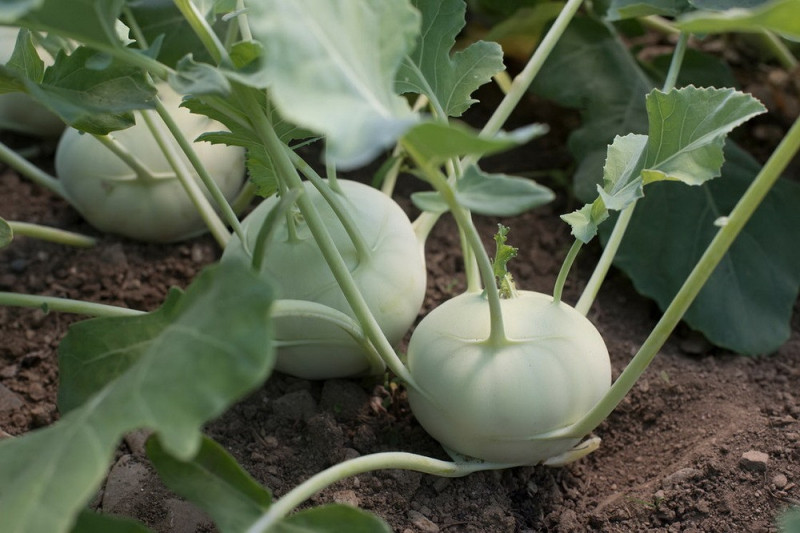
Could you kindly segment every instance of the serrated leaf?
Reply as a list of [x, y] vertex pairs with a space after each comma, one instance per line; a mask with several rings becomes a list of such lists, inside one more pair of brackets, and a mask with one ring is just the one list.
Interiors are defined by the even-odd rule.
[[571, 234], [578, 240], [584, 243], [588, 243], [597, 235], [599, 225], [609, 217], [608, 211], [599, 197], [595, 202], [586, 205], [574, 212], [562, 215], [559, 217], [571, 226]]
[[419, 14], [406, 0], [367, 0], [356, 2], [349, 0], [258, 0], [250, 3], [248, 15], [254, 35], [265, 47], [267, 59], [264, 68], [270, 80], [270, 95], [282, 115], [292, 122], [326, 136], [326, 157], [343, 169], [358, 167], [368, 162], [397, 140], [417, 119], [406, 101], [394, 93], [394, 79], [403, 59], [413, 46], [419, 29]]
[[171, 72], [168, 80], [171, 87], [180, 94], [203, 95], [213, 94], [225, 97], [230, 97], [231, 86], [228, 80], [219, 69], [209, 64], [196, 62], [190, 54], [177, 62], [175, 73]]
[[[155, 311], [166, 322], [154, 338], [149, 330], [140, 336], [130, 335], [117, 344], [106, 332], [124, 329], [125, 318], [101, 318], [79, 323], [70, 328], [68, 350], [61, 353], [62, 359], [75, 359], [90, 373], [94, 360], [111, 359], [117, 354], [138, 354], [123, 372], [78, 407], [67, 413], [52, 426], [0, 442], [0, 509], [4, 533], [60, 533], [69, 531], [82, 508], [94, 495], [105, 475], [118, 443], [125, 433], [144, 427], [154, 430], [172, 455], [184, 459], [192, 457], [200, 447], [200, 427], [208, 420], [221, 414], [226, 407], [261, 383], [271, 371], [274, 359], [270, 344], [269, 318], [272, 290], [266, 283], [244, 266], [233, 262], [206, 269], [201, 273], [169, 312]], [[107, 346], [98, 345], [91, 339], [96, 334], [110, 340]], [[96, 351], [85, 349], [97, 345]]]
[[[800, 185], [784, 180], [779, 180], [737, 239], [683, 318], [690, 326], [701, 331], [713, 343], [744, 354], [769, 354], [789, 338], [790, 320], [800, 285], [800, 249], [793, 244], [800, 229]], [[668, 183], [657, 183], [648, 187], [646, 195], [638, 204], [615, 261], [632, 279], [639, 292], [655, 300], [662, 309], [667, 306], [717, 231], [715, 220], [728, 214], [759, 170], [759, 164], [738, 148], [726, 148], [727, 161], [722, 169], [723, 177], [698, 187], [681, 187]], [[602, 237], [606, 239], [611, 228], [603, 228]]]
[[381, 519], [373, 514], [356, 508], [338, 504], [330, 504], [301, 511], [290, 516], [275, 525], [270, 531], [277, 533], [340, 533], [345, 531], [349, 533], [391, 533], [392, 529]]
[[133, 110], [154, 108], [153, 100], [156, 90], [149, 84], [140, 68], [123, 63], [85, 47], [80, 47], [69, 55], [59, 53], [53, 66], [46, 68], [41, 83], [25, 80], [28, 93], [58, 115], [69, 125], [81, 130], [101, 135], [134, 125]]
[[670, 16], [675, 16], [692, 8], [691, 7], [689, 0], [612, 0], [606, 15], [607, 19], [614, 21], [631, 18], [655, 15]]
[[87, 510], [80, 514], [74, 527], [72, 528], [71, 533], [154, 533], [151, 529], [140, 523], [124, 517], [97, 513]]
[[458, 117], [476, 101], [470, 96], [478, 87], [490, 81], [493, 76], [504, 69], [503, 52], [498, 44], [481, 41], [473, 43], [464, 49], [451, 54], [456, 37], [465, 25], [466, 4], [461, 0], [412, 0], [413, 5], [422, 13], [422, 27], [417, 45], [397, 74], [396, 87], [398, 92], [423, 94], [438, 104], [447, 116]]
[[6, 221], [0, 217], [0, 248], [7, 246], [13, 241], [13, 230], [10, 224]]
[[205, 436], [198, 454], [189, 461], [181, 461], [171, 456], [161, 445], [157, 438], [153, 437], [147, 441], [147, 453], [162, 480], [174, 492], [192, 502], [205, 511], [213, 520], [222, 533], [236, 533], [244, 531], [256, 521], [271, 503], [271, 494], [241, 468], [234, 458], [218, 444]]
[[458, 123], [423, 122], [410, 129], [403, 137], [402, 142], [412, 147], [420, 156], [424, 160], [432, 164], [439, 164], [451, 158], [469, 155], [481, 156], [501, 152], [523, 144], [538, 136], [543, 135], [548, 129], [545, 125], [535, 124], [510, 132], [502, 132], [493, 137], [489, 138], [479, 136], [478, 132]]
[[689, 86], [667, 92], [653, 91], [648, 95], [646, 104], [649, 118], [649, 139], [643, 174], [644, 184], [664, 180], [676, 180], [692, 185], [698, 185], [719, 175], [724, 159], [722, 150], [726, 136], [737, 126], [755, 116], [766, 112], [766, 108], [752, 96], [732, 89], [700, 88]]
[[771, 31], [779, 34], [788, 39], [800, 41], [800, 0], [776, 0], [771, 2], [748, 9], [742, 8], [733, 8], [718, 12], [698, 12], [687, 14], [676, 21], [675, 25], [683, 31], [694, 33], [756, 32]]
[[605, 165], [603, 169], [603, 187], [598, 186], [598, 192], [606, 207], [613, 210], [621, 210], [643, 195], [642, 189], [641, 170], [644, 163], [644, 156], [648, 143], [648, 136], [633, 134], [617, 137], [609, 147]]

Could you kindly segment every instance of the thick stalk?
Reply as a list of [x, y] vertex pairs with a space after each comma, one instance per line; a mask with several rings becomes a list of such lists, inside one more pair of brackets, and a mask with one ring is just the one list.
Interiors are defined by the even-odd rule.
[[582, 0], [568, 0], [548, 31], [522, 71], [516, 76], [508, 89], [507, 93], [481, 131], [481, 135], [490, 137], [498, 133], [515, 108], [525, 95], [538, 72], [562, 35], [575, 14], [582, 4]]
[[563, 288], [565, 284], [568, 274], [583, 243], [576, 239], [573, 243], [562, 265], [555, 283], [553, 295], [553, 299], [555, 303], [561, 303]]
[[[341, 255], [335, 246], [323, 222], [307, 195], [302, 195], [297, 199], [297, 204], [313, 237], [353, 312], [357, 320], [387, 366], [402, 380], [412, 387], [417, 388], [415, 380], [399, 358], [375, 319]], [[279, 174], [289, 187], [302, 189], [303, 185], [288, 153], [291, 149], [282, 143], [256, 101], [252, 91], [244, 87], [239, 93], [245, 106], [249, 109], [254, 128], [265, 148], [273, 159]]]
[[485, 289], [490, 312], [490, 333], [487, 343], [494, 346], [500, 346], [507, 342], [503, 320], [499, 291], [495, 280], [494, 271], [489, 257], [471, 218], [470, 213], [458, 203], [452, 188], [445, 177], [436, 169], [431, 166], [421, 155], [415, 146], [404, 141], [403, 145], [405, 149], [429, 182], [441, 195], [443, 199], [447, 204], [465, 238], [468, 247], [473, 250], [477, 264]]
[[98, 242], [95, 238], [76, 233], [54, 228], [29, 223], [13, 221], [7, 221], [14, 234], [66, 245], [78, 247], [93, 247]]
[[209, 173], [198, 156], [193, 147], [169, 112], [160, 100], [156, 98], [156, 110], [175, 140], [186, 156], [220, 210], [224, 222], [228, 224], [239, 238], [246, 250], [247, 246], [245, 235], [239, 220], [229, 202], [220, 189], [217, 183]]
[[0, 305], [8, 306], [38, 308], [47, 312], [52, 311], [65, 312], [100, 317], [137, 316], [145, 313], [141, 311], [114, 306], [62, 298], [14, 293], [10, 292], [0, 292]]
[[213, 59], [218, 65], [224, 61], [230, 62], [226, 49], [207, 22], [201, 13], [199, 13], [196, 7], [191, 0], [174, 0], [174, 3], [180, 11]]
[[246, 12], [246, 8], [244, 0], [237, 0], [236, 9], [237, 17], [237, 21], [240, 33], [243, 41], [248, 41], [252, 40], [252, 35], [247, 18]]
[[43, 171], [26, 159], [21, 156], [5, 144], [0, 141], [0, 162], [4, 163], [15, 170], [23, 176], [29, 179], [38, 185], [47, 189], [64, 199], [69, 201], [65, 191], [60, 181], [56, 178]]
[[[597, 295], [618, 250], [632, 216], [637, 201], [633, 201], [618, 217], [612, 232], [612, 238], [607, 243], [589, 281], [580, 298], [576, 307], [582, 314], [587, 315]], [[686, 51], [690, 34], [686, 33], [681, 33], [675, 48], [669, 69], [662, 90], [666, 92], [674, 88]]]
[[325, 182], [307, 162], [294, 152], [290, 150], [288, 153], [294, 165], [311, 183], [319, 192], [331, 208], [353, 244], [358, 262], [365, 261], [371, 257], [373, 252], [345, 205], [337, 193], [342, 193], [341, 188], [336, 185], [340, 189], [334, 193], [334, 187]]
[[617, 221], [612, 231], [611, 235], [597, 264], [575, 307], [575, 309], [585, 316], [587, 315], [612, 264], [615, 254], [619, 247], [634, 211], [636, 203], [634, 202], [627, 207], [621, 212]]
[[106, 135], [93, 135], [96, 140], [117, 157], [136, 174], [137, 179], [146, 182], [154, 182], [158, 179], [146, 165], [123, 145], [116, 140], [111, 134]]
[[214, 237], [223, 249], [230, 237], [229, 233], [200, 188], [194, 177], [185, 164], [172, 140], [165, 135], [156, 120], [156, 115], [148, 110], [143, 110], [141, 115], [170, 165]]
[[800, 149], [800, 119], [799, 117], [731, 212], [727, 222], [718, 232], [680, 289], [647, 339], [602, 400], [575, 424], [538, 437], [543, 438], [583, 437], [598, 426], [624, 398], [661, 348], [746, 223], [794, 156]]
[[293, 489], [271, 505], [268, 510], [245, 533], [264, 533], [279, 522], [298, 506], [320, 491], [341, 480], [360, 474], [377, 470], [392, 469], [409, 470], [446, 477], [461, 477], [477, 471], [508, 468], [510, 465], [477, 462], [471, 463], [457, 463], [439, 460], [420, 455], [403, 452], [382, 452], [351, 459], [333, 466], [313, 476]]

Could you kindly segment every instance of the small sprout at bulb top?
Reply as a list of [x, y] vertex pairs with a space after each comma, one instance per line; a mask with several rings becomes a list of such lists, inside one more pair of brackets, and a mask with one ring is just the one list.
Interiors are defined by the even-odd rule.
[[518, 248], [506, 244], [507, 236], [509, 228], [498, 223], [498, 231], [494, 237], [496, 244], [496, 252], [493, 264], [494, 275], [498, 281], [498, 288], [500, 293], [500, 297], [506, 299], [516, 297], [516, 287], [514, 283], [512, 275], [507, 271], [507, 263], [513, 258], [517, 256]]

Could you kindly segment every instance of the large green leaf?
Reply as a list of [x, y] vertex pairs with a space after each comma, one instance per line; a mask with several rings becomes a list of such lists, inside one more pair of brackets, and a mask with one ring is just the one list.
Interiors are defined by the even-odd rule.
[[[794, 243], [800, 230], [800, 185], [781, 179], [748, 223], [684, 317], [689, 325], [702, 331], [711, 342], [744, 354], [765, 354], [773, 351], [789, 338], [790, 319], [800, 284], [800, 249]], [[728, 213], [759, 170], [759, 165], [739, 148], [726, 149], [727, 161], [722, 171], [723, 177], [696, 188], [688, 188], [669, 183], [657, 183], [648, 187], [644, 198], [639, 202], [615, 261], [617, 265], [630, 275], [638, 291], [652, 298], [665, 309], [718, 229], [714, 222]]]
[[210, 515], [222, 533], [240, 533], [256, 522], [271, 503], [271, 494], [238, 465], [235, 459], [218, 444], [208, 438], [204, 438], [199, 451], [189, 462], [176, 459], [167, 452], [156, 438], [149, 438], [147, 445], [147, 453], [165, 484], [173, 491], [196, 504]]
[[412, 0], [413, 5], [422, 13], [422, 28], [416, 48], [397, 73], [396, 89], [401, 93], [408, 92], [424, 94], [448, 116], [458, 117], [476, 101], [470, 97], [477, 88], [491, 80], [492, 76], [503, 70], [503, 51], [497, 43], [479, 41], [451, 55], [456, 37], [464, 26], [466, 6], [462, 0]]
[[[571, 25], [542, 70], [537, 87], [541, 93], [565, 106], [582, 109], [583, 126], [570, 137], [570, 148], [578, 163], [575, 191], [583, 201], [594, 201], [597, 193], [596, 185], [601, 181], [607, 146], [615, 136], [647, 133], [645, 95], [653, 87], [625, 47], [603, 24], [586, 19], [579, 19]], [[690, 188], [668, 183], [654, 185], [636, 211], [637, 217], [661, 224], [658, 240], [637, 222], [629, 226], [625, 239], [635, 241], [641, 258], [659, 258], [665, 249], [673, 250], [676, 255], [706, 245], [693, 240], [693, 234], [660, 222], [657, 214], [648, 214], [654, 205], [661, 205], [658, 199], [662, 190], [716, 202], [709, 194], [722, 194], [730, 175], [742, 173], [753, 175], [753, 164], [738, 157], [732, 160], [730, 156], [722, 171], [722, 178], [704, 186]], [[736, 323], [737, 306], [714, 305], [715, 301], [744, 301], [771, 284], [770, 274], [760, 270], [752, 276], [740, 276], [740, 284], [714, 283], [700, 295], [695, 305], [704, 312], [692, 311], [684, 318], [689, 325], [711, 336], [716, 324]], [[759, 301], [769, 309], [763, 316], [773, 321], [759, 333], [750, 327], [738, 328], [737, 333], [740, 339], [725, 345], [733, 350], [743, 352], [767, 352], [779, 343], [791, 317], [791, 310], [781, 303], [782, 299], [797, 292], [795, 286], [779, 294], [768, 291]], [[764, 244], [763, 261], [791, 264], [796, 232], [775, 233], [764, 224], [747, 226], [742, 238]], [[701, 219], [709, 208], [709, 203], [675, 200], [663, 205], [672, 216], [687, 223]], [[760, 210], [790, 220], [798, 210], [770, 194]], [[658, 274], [645, 268], [633, 271], [625, 263], [618, 265], [638, 283], [659, 284]], [[612, 229], [611, 223], [600, 225], [601, 237], [606, 238]], [[591, 206], [580, 214], [584, 222], [592, 219]], [[663, 290], [674, 294], [672, 286], [665, 282]], [[695, 81], [682, 76], [680, 80], [684, 84]]]
[[62, 358], [74, 358], [91, 370], [92, 360], [110, 358], [130, 351], [139, 355], [117, 377], [50, 427], [0, 442], [0, 512], [3, 533], [59, 533], [69, 531], [83, 506], [91, 499], [104, 477], [117, 445], [124, 434], [139, 428], [149, 428], [157, 433], [166, 450], [175, 457], [186, 460], [196, 454], [201, 444], [200, 427], [208, 420], [221, 414], [227, 407], [266, 379], [274, 363], [270, 342], [269, 317], [273, 290], [246, 267], [236, 263], [207, 268], [168, 310], [158, 312], [166, 324], [153, 336], [149, 330], [138, 338], [130, 335], [122, 345], [112, 342], [106, 347], [94, 343], [93, 335], [109, 330], [124, 329], [125, 318], [100, 318], [81, 323], [70, 329], [69, 352], [62, 352]]
[[406, 101], [394, 93], [394, 80], [403, 58], [412, 50], [419, 30], [420, 16], [407, 0], [364, 0], [355, 2], [351, 0], [252, 0], [249, 4], [249, 16], [254, 36], [264, 45], [266, 52], [265, 68], [270, 80], [270, 94], [280, 113], [290, 121], [327, 137], [326, 157], [343, 168], [351, 168], [367, 163], [398, 138], [417, 120]]
[[696, 12], [685, 15], [676, 22], [676, 26], [683, 31], [694, 33], [755, 32], [772, 31], [792, 40], [800, 40], [800, 0], [776, 0], [749, 9], [739, 8], [716, 12]]

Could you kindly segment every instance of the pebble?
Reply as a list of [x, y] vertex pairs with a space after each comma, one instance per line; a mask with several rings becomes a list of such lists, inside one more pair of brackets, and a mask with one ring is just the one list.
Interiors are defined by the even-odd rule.
[[772, 479], [772, 483], [776, 489], [781, 490], [787, 486], [788, 482], [788, 478], [783, 474], [779, 474], [774, 475]]
[[316, 403], [311, 394], [308, 390], [300, 390], [288, 393], [274, 400], [273, 407], [276, 415], [285, 419], [296, 421], [306, 421], [316, 413]]
[[437, 533], [441, 530], [436, 524], [419, 512], [413, 510], [408, 512], [408, 518], [413, 526], [421, 533]]
[[132, 455], [123, 455], [112, 467], [107, 480], [102, 501], [102, 508], [104, 512], [111, 513], [116, 512], [123, 513], [127, 510], [126, 505], [133, 499], [137, 497], [142, 490], [149, 475], [149, 471], [145, 465], [136, 461]]
[[360, 500], [355, 491], [351, 490], [342, 490], [335, 492], [332, 496], [333, 501], [338, 504], [348, 505], [354, 507], [359, 507], [360, 503]]
[[23, 405], [23, 402], [19, 396], [15, 393], [0, 383], [0, 413], [16, 410]]
[[750, 450], [742, 454], [739, 463], [740, 467], [746, 470], [757, 472], [761, 472], [766, 471], [767, 465], [769, 461], [769, 457], [766, 453], [754, 450]]
[[208, 530], [213, 526], [213, 522], [204, 512], [188, 502], [174, 498], [170, 498], [164, 503], [167, 510], [167, 517], [166, 521], [171, 533], [193, 533]]

